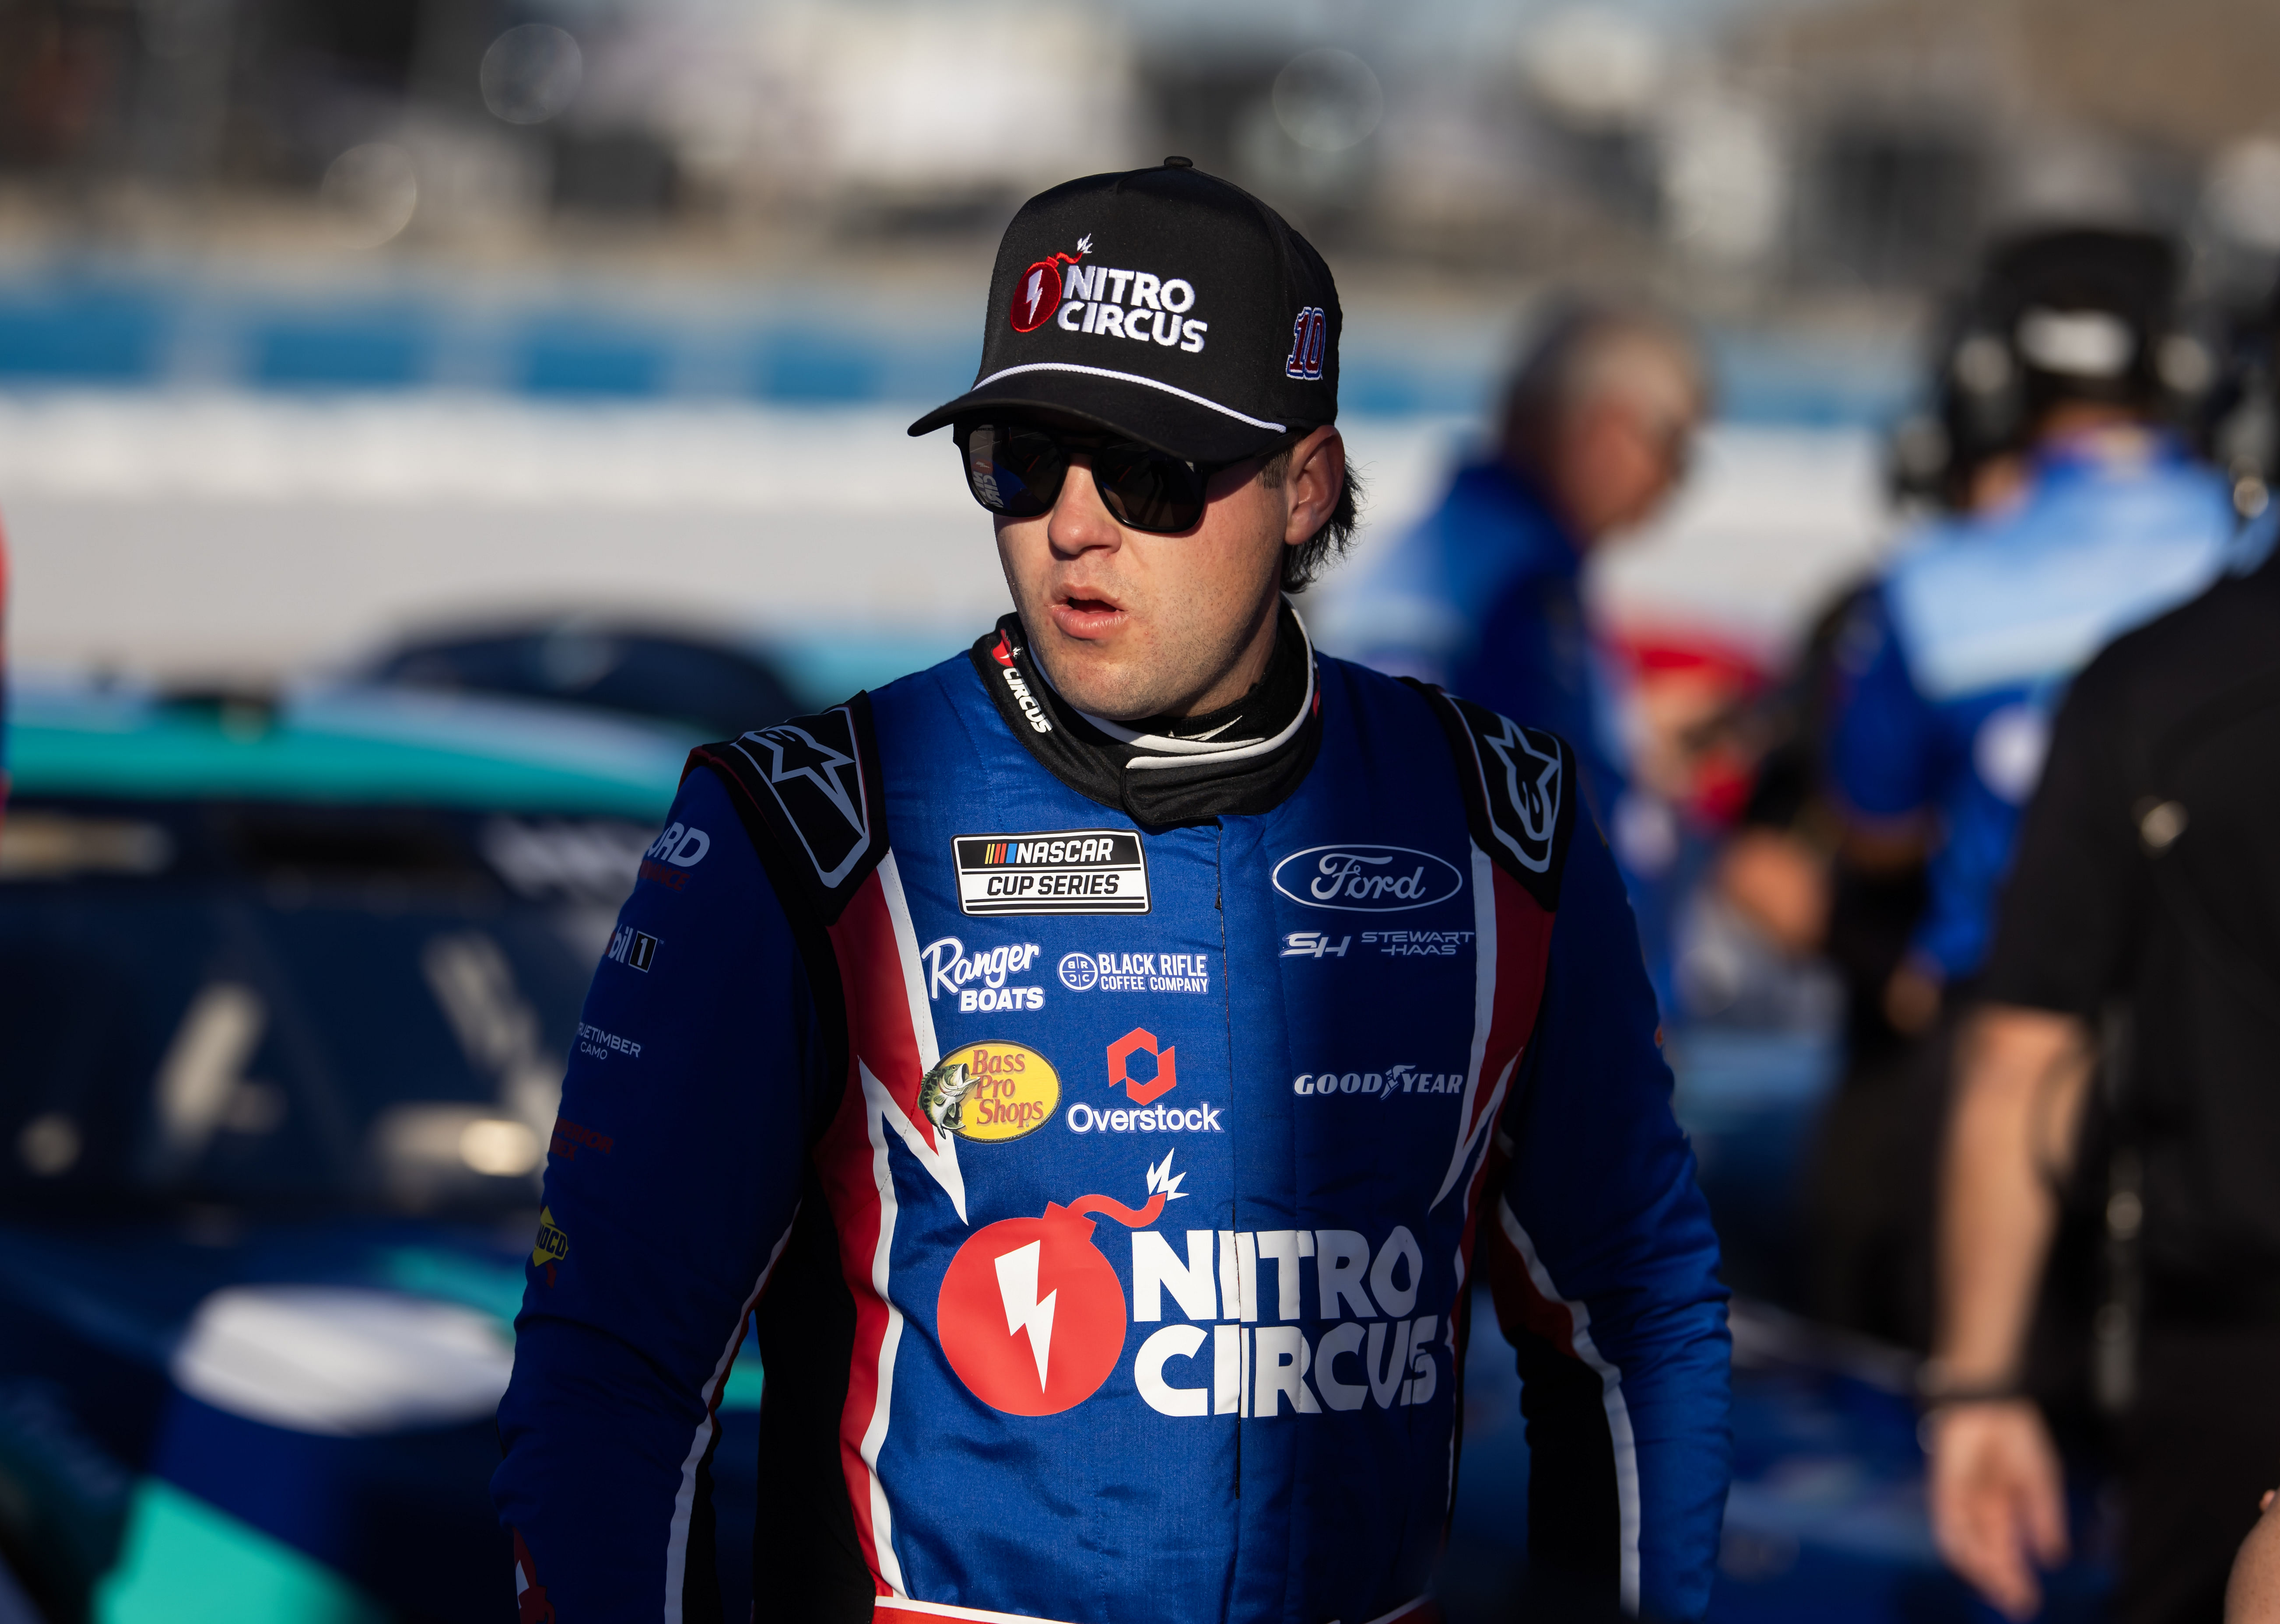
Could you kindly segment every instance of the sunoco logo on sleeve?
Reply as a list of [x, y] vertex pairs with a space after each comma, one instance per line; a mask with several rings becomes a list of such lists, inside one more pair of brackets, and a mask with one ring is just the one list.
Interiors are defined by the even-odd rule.
[[1150, 908], [1147, 870], [1139, 836], [1130, 830], [1084, 829], [1004, 835], [959, 835], [952, 840], [961, 909], [967, 915], [1111, 913], [1146, 913]]

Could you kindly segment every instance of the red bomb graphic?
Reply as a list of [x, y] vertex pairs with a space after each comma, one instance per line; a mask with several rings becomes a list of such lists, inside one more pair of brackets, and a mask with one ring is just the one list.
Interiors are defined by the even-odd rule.
[[1126, 1305], [1118, 1275], [1094, 1240], [1093, 1222], [1103, 1216], [1136, 1229], [1157, 1221], [1167, 1200], [1182, 1198], [1167, 1155], [1163, 1165], [1148, 1170], [1149, 1202], [1136, 1211], [1102, 1195], [1082, 1196], [1067, 1206], [1049, 1203], [1043, 1217], [1006, 1219], [981, 1228], [961, 1246], [946, 1272], [937, 1303], [936, 1334], [951, 1366], [975, 1396], [1000, 1412], [1029, 1416], [1055, 1415], [1082, 1404], [1101, 1387], [1121, 1358], [1127, 1326]]
[[1016, 283], [1008, 316], [1015, 332], [1029, 333], [1044, 324], [1056, 312], [1062, 297], [1061, 266], [1075, 265], [1091, 250], [1090, 235], [1079, 240], [1076, 256], [1055, 253], [1029, 266]]

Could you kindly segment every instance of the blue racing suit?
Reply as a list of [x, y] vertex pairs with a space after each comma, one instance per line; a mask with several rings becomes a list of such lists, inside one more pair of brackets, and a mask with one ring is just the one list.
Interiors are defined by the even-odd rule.
[[493, 1493], [515, 1536], [526, 1620], [717, 1617], [708, 1497], [716, 1402], [751, 1320], [765, 1362], [755, 1617], [803, 1621], [1041, 1619], [1082, 1624], [1419, 1620], [1452, 1492], [1470, 1273], [1477, 1258], [1521, 1354], [1534, 1458], [1530, 1546], [1537, 1560], [1594, 1575], [1610, 1603], [1674, 1620], [1705, 1611], [1728, 1473], [1726, 1335], [1715, 1241], [1670, 1104], [1653, 1005], [1614, 866], [1574, 794], [1574, 758], [1555, 737], [1308, 650], [1286, 615], [1304, 692], [1275, 736], [1234, 754], [1290, 770], [1212, 816], [1146, 800], [1167, 760], [1108, 737], [1050, 691], [1008, 619], [963, 657], [833, 709], [698, 750], [589, 991], [548, 1168]]
[[1975, 974], [1983, 959], [2022, 812], [2039, 779], [2052, 717], [2070, 678], [2106, 642], [2199, 592], [2221, 570], [2236, 523], [2225, 481], [2165, 434], [2109, 430], [2045, 446], [2033, 458], [2029, 492], [2017, 506], [1935, 525], [1914, 539], [1857, 607], [1837, 643], [1839, 685], [1828, 755], [1837, 796], [1849, 812], [1873, 822], [1930, 815], [1936, 822], [1927, 906], [1911, 945], [1946, 981]]

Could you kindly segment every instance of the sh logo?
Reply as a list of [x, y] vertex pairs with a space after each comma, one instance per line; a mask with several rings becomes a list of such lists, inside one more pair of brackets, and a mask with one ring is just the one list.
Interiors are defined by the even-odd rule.
[[1339, 937], [1334, 943], [1328, 932], [1302, 931], [1287, 934], [1281, 957], [1307, 957], [1318, 959], [1327, 957], [1344, 958], [1352, 942], [1351, 935]]

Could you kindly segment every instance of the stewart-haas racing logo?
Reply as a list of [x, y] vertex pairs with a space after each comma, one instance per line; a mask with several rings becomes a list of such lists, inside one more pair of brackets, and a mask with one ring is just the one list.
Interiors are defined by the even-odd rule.
[[[1146, 1170], [1147, 1203], [1136, 1210], [1100, 1194], [1047, 1205], [1043, 1216], [1005, 1219], [976, 1231], [959, 1247], [945, 1273], [936, 1305], [936, 1338], [953, 1373], [981, 1402], [1010, 1416], [1057, 1415], [1088, 1401], [1119, 1367], [1130, 1323], [1152, 1327], [1132, 1358], [1133, 1390], [1155, 1412], [1169, 1417], [1240, 1416], [1264, 1420], [1428, 1404], [1443, 1392], [1439, 1354], [1450, 1351], [1454, 1331], [1441, 1312], [1416, 1313], [1425, 1292], [1425, 1253], [1409, 1228], [1397, 1224], [1380, 1243], [1349, 1229], [1154, 1230], [1168, 1203], [1184, 1197], [1169, 1155]], [[1095, 1228], [1105, 1217], [1129, 1231], [1131, 1303]]]

